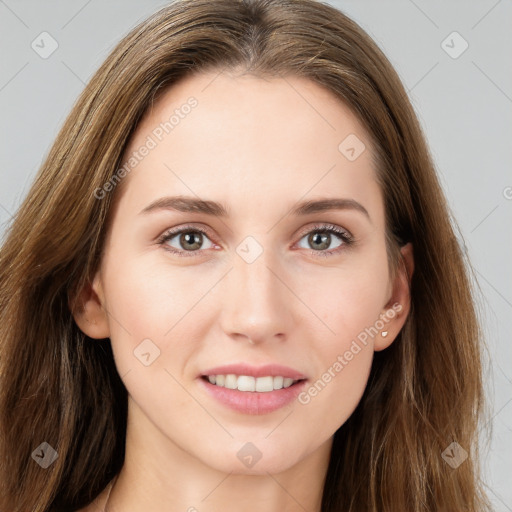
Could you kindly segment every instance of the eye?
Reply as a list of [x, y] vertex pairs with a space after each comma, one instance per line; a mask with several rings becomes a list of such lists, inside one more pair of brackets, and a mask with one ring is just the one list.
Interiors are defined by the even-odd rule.
[[[184, 227], [173, 229], [166, 232], [158, 239], [158, 243], [166, 250], [181, 257], [185, 257], [197, 255], [202, 250], [210, 249], [219, 246], [213, 243], [208, 236], [207, 231], [201, 228], [193, 226], [184, 226]], [[314, 256], [327, 257], [338, 253], [354, 243], [354, 239], [350, 233], [342, 228], [329, 224], [318, 224], [302, 235], [299, 244], [303, 239], [307, 238], [306, 243], [311, 245], [310, 253]], [[325, 251], [337, 239], [338, 241], [333, 250]], [[204, 247], [204, 242], [205, 238], [211, 246]], [[335, 238], [333, 241], [333, 234]]]
[[[163, 234], [157, 242], [165, 249], [179, 256], [192, 256], [200, 251], [200, 249], [208, 249], [216, 246], [209, 239], [205, 230], [196, 227], [186, 226], [185, 227], [174, 229]], [[211, 245], [208, 247], [203, 247], [204, 239], [208, 240]], [[170, 242], [177, 238], [172, 244]]]
[[[344, 249], [344, 246], [351, 246], [354, 242], [354, 238], [349, 232], [337, 226], [333, 225], [320, 224], [315, 226], [307, 232], [303, 236], [299, 242], [306, 238], [306, 243], [310, 245], [313, 249], [309, 252], [314, 256], [327, 257], [338, 253]], [[338, 243], [333, 247], [335, 248], [328, 251], [324, 250], [330, 246], [335, 239], [333, 241], [333, 236], [339, 240]], [[301, 247], [306, 249], [309, 247]]]

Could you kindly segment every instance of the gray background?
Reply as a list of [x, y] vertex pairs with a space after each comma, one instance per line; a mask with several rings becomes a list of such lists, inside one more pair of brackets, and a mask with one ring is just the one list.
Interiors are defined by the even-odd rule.
[[[329, 2], [355, 19], [378, 43], [390, 59], [404, 82], [428, 139], [444, 189], [469, 251], [482, 293], [481, 303], [490, 356], [486, 369], [486, 377], [493, 429], [493, 441], [484, 460], [484, 473], [496, 511], [512, 511], [512, 343], [512, 295], [510, 262], [512, 258], [510, 228], [512, 217], [512, 154], [512, 0], [450, 1], [415, 0], [333, 1]], [[130, 28], [166, 3], [161, 1], [39, 0], [0, 0], [0, 237], [25, 195], [57, 132], [85, 84], [118, 41]], [[31, 47], [45, 30], [58, 42], [58, 49], [45, 60]], [[465, 42], [457, 36], [450, 36], [456, 30], [470, 46], [454, 59], [446, 50], [458, 55]], [[457, 406], [454, 402], [453, 413], [457, 415]]]

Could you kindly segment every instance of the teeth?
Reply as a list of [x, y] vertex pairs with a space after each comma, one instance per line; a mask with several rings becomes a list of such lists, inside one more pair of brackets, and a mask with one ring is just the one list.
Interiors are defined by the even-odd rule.
[[283, 383], [284, 379], [283, 377], [278, 376], [273, 378], [273, 383], [274, 389], [280, 389], [283, 387]]
[[246, 376], [239, 376], [237, 380], [238, 380], [237, 385], [238, 390], [243, 391], [247, 391], [254, 392], [255, 390], [256, 384], [256, 380], [254, 377]]
[[286, 388], [292, 385], [293, 381], [293, 379], [289, 378], [284, 378], [283, 383], [283, 387]]
[[224, 387], [228, 388], [229, 389], [236, 389], [237, 387], [237, 379], [236, 375], [232, 374], [228, 374], [225, 378], [225, 383]]
[[255, 379], [253, 377], [253, 379], [255, 383], [255, 391], [262, 392], [266, 392], [274, 390], [274, 380], [272, 376], [267, 376], [269, 377], [262, 377]]
[[230, 389], [238, 389], [239, 391], [252, 392], [271, 392], [271, 391], [289, 387], [297, 381], [290, 378], [285, 378], [281, 376], [268, 376], [255, 378], [251, 376], [228, 374], [229, 375], [212, 375], [208, 376], [208, 380], [212, 384]]

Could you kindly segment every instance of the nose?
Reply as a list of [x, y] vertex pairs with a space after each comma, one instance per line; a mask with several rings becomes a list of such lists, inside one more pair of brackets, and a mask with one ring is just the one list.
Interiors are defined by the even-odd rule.
[[255, 261], [249, 263], [241, 257], [235, 254], [233, 267], [223, 281], [220, 295], [221, 301], [220, 325], [224, 334], [235, 340], [244, 340], [252, 344], [258, 344], [285, 340], [289, 335], [294, 322], [294, 310], [297, 306], [297, 300], [286, 284], [290, 279], [283, 267], [271, 254], [269, 250], [265, 250]]

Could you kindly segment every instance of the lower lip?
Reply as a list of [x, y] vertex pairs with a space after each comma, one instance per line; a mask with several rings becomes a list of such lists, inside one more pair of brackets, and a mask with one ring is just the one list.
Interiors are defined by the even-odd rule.
[[300, 381], [287, 388], [266, 392], [245, 392], [234, 389], [230, 389], [214, 385], [204, 378], [199, 378], [208, 393], [221, 403], [232, 409], [242, 413], [256, 415], [271, 413], [287, 405], [296, 399], [305, 386], [307, 381], [305, 380]]

